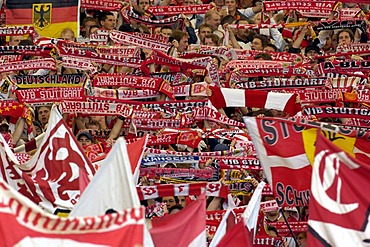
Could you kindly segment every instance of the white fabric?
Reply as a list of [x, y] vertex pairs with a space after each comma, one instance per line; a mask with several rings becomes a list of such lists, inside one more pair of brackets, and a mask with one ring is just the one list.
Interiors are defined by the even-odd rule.
[[260, 208], [261, 195], [264, 187], [265, 185], [265, 181], [264, 183], [263, 181], [259, 183], [257, 187], [253, 193], [251, 200], [249, 201], [247, 209], [244, 212], [242, 217], [243, 217], [245, 221], [245, 225], [247, 226], [250, 231], [254, 228], [254, 236], [256, 235], [258, 216]]
[[224, 97], [225, 103], [226, 101], [226, 106], [231, 107], [236, 107], [245, 106], [245, 90], [240, 89], [222, 88], [221, 89], [222, 93]]
[[269, 93], [267, 96], [266, 102], [265, 104], [265, 108], [270, 109], [274, 109], [284, 111], [284, 109], [286, 105], [290, 98], [291, 98], [292, 94], [280, 93]]
[[131, 171], [130, 163], [127, 152], [125, 140], [123, 138], [119, 138], [106, 158], [104, 163], [87, 187], [73, 210], [71, 211], [70, 216], [76, 217], [81, 216], [92, 216], [103, 215], [109, 209], [113, 209], [117, 211], [134, 207], [140, 207], [140, 202], [134, 185], [132, 182], [133, 177]]

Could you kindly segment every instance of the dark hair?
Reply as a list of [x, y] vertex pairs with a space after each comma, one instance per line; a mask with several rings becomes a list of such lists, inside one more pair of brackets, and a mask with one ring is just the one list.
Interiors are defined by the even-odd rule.
[[86, 23], [90, 21], [92, 21], [96, 23], [96, 25], [100, 24], [96, 22], [98, 21], [94, 18], [90, 16], [88, 16], [84, 18], [82, 23], [82, 27], [85, 27]]
[[89, 32], [91, 35], [91, 30], [92, 28], [96, 28], [100, 29], [101, 27], [98, 25], [94, 25], [90, 27]]
[[105, 21], [108, 17], [109, 16], [113, 16], [115, 15], [111, 12], [103, 11], [105, 12], [101, 12], [98, 17], [99, 25], [101, 24], [101, 21]]
[[268, 47], [270, 47], [274, 49], [275, 52], [278, 51], [277, 47], [273, 44], [269, 43], [263, 48]]
[[179, 42], [180, 42], [180, 40], [184, 37], [188, 37], [188, 33], [186, 32], [184, 32], [180, 30], [174, 30], [170, 37], [172, 37]]
[[[213, 33], [209, 33], [211, 34], [207, 34], [204, 38], [204, 39], [208, 38], [208, 39], [210, 38], [211, 39], [213, 43], [215, 43], [216, 46], [219, 46], [220, 40], [219, 36]], [[201, 41], [204, 43], [205, 41], [206, 40]]]
[[161, 31], [165, 29], [171, 29], [169, 30], [173, 31], [173, 28], [171, 26], [165, 25], [161, 27], [160, 30]]
[[231, 15], [228, 15], [224, 16], [221, 20], [221, 24], [222, 26], [227, 23], [227, 24], [231, 24], [235, 21], [235, 17]]
[[276, 227], [269, 225], [268, 225], [266, 230], [268, 231], [266, 232], [271, 231], [275, 232], [277, 236], [279, 236], [278, 232], [276, 228]]
[[184, 207], [179, 204], [177, 204], [173, 206], [168, 209], [169, 215], [173, 210], [177, 209], [180, 210], [184, 209], [182, 208]]
[[254, 56], [254, 58], [255, 60], [263, 58], [261, 59], [265, 60], [272, 60], [272, 58], [270, 54], [263, 52], [260, 53]]
[[34, 44], [31, 40], [25, 39], [23, 40], [21, 40], [19, 44], [21, 46], [33, 46]]
[[344, 32], [347, 32], [350, 36], [351, 41], [353, 42], [354, 40], [354, 34], [352, 30], [350, 29], [344, 29], [340, 30], [337, 34], [336, 40], [338, 44], [339, 42], [339, 35]]
[[256, 38], [261, 40], [262, 46], [263, 48], [269, 44], [270, 42], [268, 38], [264, 35], [258, 34], [254, 35], [253, 38], [254, 39]]

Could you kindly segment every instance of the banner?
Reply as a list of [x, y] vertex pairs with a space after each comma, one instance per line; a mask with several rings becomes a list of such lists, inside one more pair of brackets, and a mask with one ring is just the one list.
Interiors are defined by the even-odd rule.
[[39, 35], [46, 37], [60, 38], [62, 30], [69, 27], [74, 33], [75, 37], [79, 36], [79, 0], [64, 0], [66, 1], [51, 0], [47, 2], [43, 2], [30, 0], [6, 0], [6, 26], [20, 26], [29, 25], [33, 26]]
[[16, 90], [16, 94], [19, 101], [23, 103], [35, 103], [54, 102], [58, 102], [66, 100], [71, 101], [85, 101], [84, 89], [81, 87], [60, 87], [58, 88], [48, 88], [20, 89]]
[[80, 196], [79, 181], [79, 168], [92, 177], [95, 173], [95, 169], [85, 155], [83, 151], [70, 129], [65, 123], [56, 107], [52, 109], [47, 129], [38, 147], [37, 151], [29, 161], [23, 164], [18, 164], [13, 153], [5, 143], [0, 134], [0, 176], [13, 188], [47, 212], [56, 214], [61, 211], [71, 210], [77, 202]]
[[274, 78], [273, 80], [255, 81], [235, 82], [235, 88], [246, 89], [256, 89], [266, 90], [270, 89], [301, 88], [307, 88], [324, 87], [328, 84], [328, 80], [325, 78]]
[[256, 146], [257, 154], [260, 160], [266, 177], [270, 184], [277, 201], [280, 206], [301, 206], [308, 205], [310, 196], [310, 181], [312, 170], [311, 163], [313, 162], [316, 136], [319, 130], [323, 131], [327, 138], [359, 159], [366, 160], [370, 159], [366, 155], [368, 151], [369, 132], [358, 132], [330, 124], [310, 121], [292, 119], [288, 120], [273, 118], [244, 118], [253, 141]]
[[36, 88], [59, 87], [82, 87], [85, 82], [86, 78], [85, 74], [55, 74], [53, 75], [28, 75], [20, 76], [16, 75], [11, 79], [18, 88]]
[[148, 8], [148, 12], [149, 12], [156, 16], [171, 16], [181, 14], [204, 14], [209, 10], [213, 8], [213, 6], [209, 4], [200, 4], [202, 5], [198, 5], [178, 6], [151, 6]]
[[152, 166], [157, 164], [176, 163], [198, 163], [199, 161], [199, 157], [197, 156], [180, 156], [166, 155], [160, 156], [162, 155], [157, 155], [155, 156], [148, 156], [143, 158], [141, 162], [142, 165], [145, 166]]
[[[316, 149], [312, 175], [310, 210], [309, 221], [308, 220], [310, 234], [307, 245], [312, 246], [366, 246], [370, 239], [369, 212], [370, 201], [368, 196], [368, 192], [365, 188], [369, 188], [370, 166], [366, 163], [362, 162], [334, 145], [329, 141], [322, 134], [318, 134], [316, 141]], [[368, 140], [367, 145], [370, 145]], [[340, 238], [333, 237], [340, 236]]]
[[303, 115], [313, 115], [318, 118], [322, 118], [326, 117], [333, 118], [352, 118], [369, 119], [370, 113], [370, 109], [366, 108], [354, 108], [344, 107], [319, 106], [315, 107], [306, 107], [302, 110]]

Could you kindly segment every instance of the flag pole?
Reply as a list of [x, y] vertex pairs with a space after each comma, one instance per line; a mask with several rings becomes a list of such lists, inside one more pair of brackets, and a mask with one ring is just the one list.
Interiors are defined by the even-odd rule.
[[280, 211], [287, 226], [289, 230], [289, 231], [291, 234], [296, 245], [297, 247], [298, 245], [298, 243], [296, 238], [286, 218], [284, 213], [283, 208], [280, 208]]

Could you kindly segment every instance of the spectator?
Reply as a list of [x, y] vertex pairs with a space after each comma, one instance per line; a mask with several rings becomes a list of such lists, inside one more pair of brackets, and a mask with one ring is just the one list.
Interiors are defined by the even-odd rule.
[[204, 23], [199, 26], [198, 35], [198, 43], [202, 45], [204, 44], [204, 40], [205, 36], [212, 33], [212, 27], [208, 24]]
[[207, 34], [204, 39], [204, 45], [211, 46], [219, 46], [220, 40], [220, 39], [217, 35], [212, 33], [213, 34]]
[[353, 32], [349, 29], [342, 29], [344, 30], [340, 30], [337, 34], [337, 42], [338, 46], [348, 45], [349, 44], [354, 42], [354, 36]]
[[225, 0], [225, 5], [227, 6], [228, 10], [228, 14], [234, 17], [236, 21], [237, 20], [248, 20], [248, 18], [240, 12], [239, 12], [237, 8], [237, 4], [236, 0]]
[[172, 34], [171, 36], [174, 40], [173, 43], [175, 48], [177, 48], [177, 51], [180, 52], [185, 52], [188, 48], [189, 43], [188, 42], [188, 34], [185, 32], [179, 30], [175, 30]]
[[92, 136], [89, 132], [85, 131], [82, 131], [76, 136], [79, 143], [80, 143], [81, 147], [88, 146], [92, 144], [93, 144], [94, 140]]
[[11, 36], [9, 37], [9, 41], [8, 45], [11, 46], [18, 46], [21, 41], [24, 40], [24, 36], [20, 35], [16, 35], [18, 36]]
[[116, 25], [116, 19], [113, 13], [111, 12], [101, 12], [98, 18], [100, 26], [104, 29], [110, 31], [114, 29], [115, 29]]
[[262, 51], [269, 43], [269, 41], [267, 37], [263, 35], [258, 34], [256, 35], [255, 35], [251, 44], [252, 51], [253, 50], [258, 50]]
[[99, 26], [99, 24], [97, 20], [95, 18], [91, 17], [85, 17], [83, 21], [81, 30], [82, 36], [82, 37], [86, 38], [90, 37], [90, 28], [93, 26]]
[[204, 23], [210, 25], [212, 29], [212, 32], [216, 34], [221, 38], [225, 37], [224, 36], [224, 31], [219, 29], [221, 22], [221, 14], [216, 10], [213, 9], [206, 12], [204, 20]]
[[298, 243], [298, 247], [306, 247], [307, 237], [307, 233], [305, 232], [301, 232], [297, 234], [296, 237]]
[[61, 34], [61, 39], [69, 41], [75, 41], [75, 35], [72, 29], [68, 28], [67, 28], [63, 29], [63, 30]]
[[169, 38], [172, 34], [173, 32], [173, 28], [169, 26], [162, 26], [160, 29], [160, 34], [165, 37]]
[[51, 107], [47, 106], [41, 106], [37, 108], [38, 120], [39, 121], [42, 127], [42, 130], [45, 130], [47, 126], [47, 124], [49, 120], [51, 109]]

